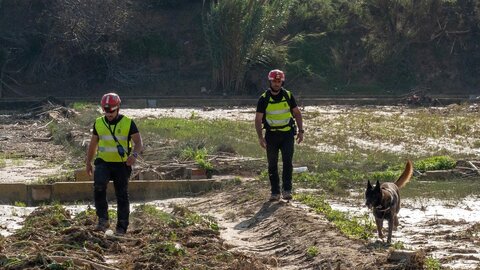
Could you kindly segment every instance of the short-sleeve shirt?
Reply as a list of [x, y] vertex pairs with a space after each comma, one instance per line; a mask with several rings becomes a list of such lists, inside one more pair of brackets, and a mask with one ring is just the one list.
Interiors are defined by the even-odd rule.
[[[256, 112], [262, 113], [266, 114], [266, 109], [268, 105], [267, 95], [261, 95], [258, 101], [257, 106]], [[276, 95], [270, 95], [275, 102], [280, 102], [284, 96], [286, 96], [285, 90], [286, 89], [282, 88], [280, 93]], [[297, 107], [297, 103], [291, 91], [290, 93], [291, 93], [289, 104], [291, 109]]]

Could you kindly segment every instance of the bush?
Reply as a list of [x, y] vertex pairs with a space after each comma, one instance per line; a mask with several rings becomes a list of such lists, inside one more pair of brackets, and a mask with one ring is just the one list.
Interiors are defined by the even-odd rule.
[[456, 166], [456, 161], [452, 158], [448, 156], [433, 156], [435, 157], [430, 157], [423, 160], [421, 160], [415, 163], [415, 168], [420, 171], [425, 172], [423, 171], [436, 170], [443, 170], [452, 169]]

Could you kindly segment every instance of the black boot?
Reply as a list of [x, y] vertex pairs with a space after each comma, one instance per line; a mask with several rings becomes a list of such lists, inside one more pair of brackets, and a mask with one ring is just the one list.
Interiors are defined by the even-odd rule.
[[109, 220], [107, 219], [99, 219], [98, 223], [94, 229], [94, 231], [101, 231], [105, 232], [110, 226]]
[[128, 220], [118, 220], [117, 222], [115, 234], [118, 235], [125, 235], [127, 231], [128, 224]]

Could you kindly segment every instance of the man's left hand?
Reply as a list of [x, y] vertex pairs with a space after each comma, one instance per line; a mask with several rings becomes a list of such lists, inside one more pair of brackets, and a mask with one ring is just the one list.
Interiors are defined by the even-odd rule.
[[136, 161], [136, 158], [132, 155], [131, 155], [127, 158], [126, 163], [128, 166], [132, 166]]

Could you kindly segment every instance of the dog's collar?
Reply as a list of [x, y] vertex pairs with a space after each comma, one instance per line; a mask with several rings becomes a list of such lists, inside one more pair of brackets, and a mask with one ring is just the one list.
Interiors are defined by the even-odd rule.
[[380, 205], [376, 207], [377, 211], [385, 212], [390, 210], [391, 207], [385, 208], [387, 209], [382, 209], [383, 207], [384, 206]]

